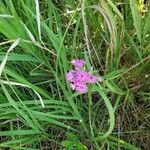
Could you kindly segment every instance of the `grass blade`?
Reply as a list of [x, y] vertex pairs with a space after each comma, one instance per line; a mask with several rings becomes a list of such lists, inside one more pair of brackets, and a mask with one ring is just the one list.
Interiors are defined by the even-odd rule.
[[141, 42], [141, 34], [142, 30], [141, 17], [139, 13], [138, 14], [137, 5], [137, 1], [135, 0], [129, 0], [130, 2], [130, 6], [133, 18], [134, 24], [135, 25], [136, 33], [140, 42]]
[[114, 110], [111, 103], [110, 102], [110, 101], [102, 89], [103, 88], [99, 85], [100, 86], [93, 86], [93, 90], [92, 88], [93, 91], [97, 91], [101, 96], [103, 99], [108, 110], [110, 119], [109, 120], [110, 123], [108, 131], [103, 135], [102, 136], [98, 136], [97, 135], [96, 140], [101, 140], [106, 138], [111, 134], [113, 130], [115, 125], [115, 121]]
[[1, 75], [5, 66], [5, 64], [6, 64], [9, 52], [10, 52], [19, 44], [20, 40], [21, 39], [17, 39], [10, 47], [7, 52], [0, 66], [0, 78], [1, 76]]
[[41, 36], [41, 26], [40, 15], [39, 2], [38, 0], [35, 0], [36, 10], [36, 17], [38, 30], [39, 40], [42, 41]]

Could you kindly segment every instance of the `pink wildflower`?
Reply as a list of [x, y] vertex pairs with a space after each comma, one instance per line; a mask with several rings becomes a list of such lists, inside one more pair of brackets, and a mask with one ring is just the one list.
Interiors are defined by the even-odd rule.
[[102, 82], [102, 78], [100, 77], [95, 76], [91, 74], [88, 72], [82, 70], [81, 68], [84, 66], [85, 62], [84, 60], [76, 59], [75, 61], [74, 59], [71, 63], [75, 66], [75, 70], [70, 70], [66, 75], [66, 80], [69, 81], [70, 85], [71, 88], [77, 92], [81, 93], [82, 94], [87, 92], [88, 88], [88, 86], [87, 88], [88, 84], [93, 84], [99, 81], [100, 82]]
[[80, 69], [85, 65], [85, 61], [81, 59], [75, 59], [74, 61], [73, 59], [71, 63], [75, 66], [76, 69]]

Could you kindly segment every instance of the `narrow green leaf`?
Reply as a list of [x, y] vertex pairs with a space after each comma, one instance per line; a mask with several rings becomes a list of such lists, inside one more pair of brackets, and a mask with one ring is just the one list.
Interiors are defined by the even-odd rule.
[[39, 2], [38, 0], [35, 0], [36, 10], [36, 17], [38, 30], [39, 40], [41, 41], [42, 40], [41, 37], [41, 26], [40, 15]]
[[[143, 38], [145, 39], [147, 35], [150, 31], [150, 9], [148, 7], [148, 16], [147, 14], [146, 19], [143, 30]], [[144, 41], [143, 40], [143, 42], [144, 42]]]
[[8, 54], [19, 44], [20, 40], [21, 39], [17, 39], [10, 47], [7, 52], [1, 64], [0, 65], [0, 78], [1, 76], [1, 75], [5, 66], [6, 62], [7, 62]]
[[117, 14], [121, 19], [123, 22], [123, 16], [116, 6], [117, 5], [113, 4], [114, 3], [110, 0], [107, 0], [107, 1], [113, 9], [115, 13], [116, 11]]
[[13, 130], [11, 131], [0, 131], [0, 136], [7, 136], [20, 135], [30, 135], [37, 134], [41, 133], [34, 130]]
[[107, 80], [105, 83], [106, 83], [106, 85], [110, 90], [111, 91], [120, 95], [125, 95], [127, 93], [121, 89], [115, 84], [114, 83]]
[[109, 127], [108, 131], [101, 136], [97, 136], [96, 139], [97, 140], [101, 140], [107, 138], [112, 132], [114, 128], [115, 124], [115, 119], [114, 110], [110, 101], [104, 92], [101, 86], [100, 85], [98, 86], [94, 85], [92, 90], [95, 91], [96, 91], [100, 94], [104, 101], [109, 113], [109, 119], [110, 117], [109, 122]]
[[128, 0], [130, 1], [130, 5], [133, 18], [134, 24], [135, 25], [136, 33], [140, 42], [141, 42], [141, 37], [142, 29], [141, 16], [138, 12], [137, 8], [138, 8], [137, 4], [137, 0]]

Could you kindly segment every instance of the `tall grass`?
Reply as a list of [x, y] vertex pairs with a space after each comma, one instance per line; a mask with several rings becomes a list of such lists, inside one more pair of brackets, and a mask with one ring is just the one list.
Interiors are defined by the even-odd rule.
[[[141, 1], [131, 0], [121, 1], [107, 0], [69, 1], [65, 0], [61, 1], [41, 0], [0, 0], [0, 7], [0, 76], [0, 149], [29, 150], [34, 150], [39, 149], [43, 150], [58, 149], [97, 150], [104, 149], [119, 150], [126, 149], [128, 150], [149, 149], [149, 130], [150, 125], [149, 120], [150, 109], [149, 104], [150, 97], [149, 90], [150, 65], [149, 46], [150, 40], [149, 36], [150, 28], [150, 8], [149, 1]], [[81, 95], [72, 91], [66, 81], [65, 76], [66, 72], [72, 68], [70, 61], [74, 58], [81, 58], [86, 60], [86, 65], [89, 70], [92, 66], [103, 78], [103, 83], [94, 85], [90, 87], [88, 93]]]

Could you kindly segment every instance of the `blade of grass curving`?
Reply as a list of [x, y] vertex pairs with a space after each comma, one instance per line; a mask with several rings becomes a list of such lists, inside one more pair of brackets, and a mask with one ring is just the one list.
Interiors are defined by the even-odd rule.
[[112, 69], [113, 62], [114, 64], [113, 68], [114, 66], [115, 68], [115, 63], [114, 63], [116, 59], [115, 58], [117, 55], [117, 43], [118, 45], [117, 41], [118, 43], [117, 38], [117, 29], [116, 25], [115, 16], [111, 9], [108, 6], [105, 0], [101, 0], [101, 3], [100, 1], [103, 11], [104, 9], [105, 16], [103, 16], [105, 19], [107, 23], [108, 28], [111, 36], [110, 39], [110, 45], [111, 55], [111, 59], [110, 64]]
[[114, 110], [110, 101], [104, 92], [102, 87], [100, 86], [102, 85], [95, 86], [97, 85], [93, 86], [92, 90], [95, 91], [96, 91], [100, 94], [103, 99], [108, 110], [110, 119], [109, 118], [109, 123], [110, 123], [108, 131], [101, 136], [98, 136], [94, 139], [98, 140], [101, 140], [106, 138], [111, 134], [113, 130], [115, 125], [115, 121]]
[[33, 43], [36, 43], [36, 41], [32, 33], [31, 32], [23, 22], [21, 20], [21, 24], [22, 23], [24, 27], [27, 32], [28, 35]]
[[101, 3], [102, 7], [95, 5], [90, 6], [90, 8], [92, 8], [99, 11], [104, 18], [106, 22], [111, 36], [110, 39], [110, 50], [111, 54], [110, 58], [111, 58], [109, 62], [110, 62], [111, 67], [112, 67], [114, 60], [113, 58], [116, 53], [117, 43], [117, 30], [114, 18], [115, 18], [113, 13], [112, 12], [109, 7], [108, 7], [106, 2], [102, 0]]
[[[36, 131], [38, 131], [39, 133], [39, 131], [34, 124], [32, 120], [28, 117], [26, 113], [20, 109], [14, 100], [13, 100], [5, 86], [1, 83], [1, 85], [5, 95], [6, 96], [8, 101], [9, 101], [10, 105], [14, 107], [17, 113], [25, 120], [26, 120], [26, 121], [30, 126], [31, 127]], [[1, 131], [0, 133], [1, 135]]]
[[105, 82], [107, 87], [108, 87], [110, 91], [116, 93], [120, 95], [125, 95], [127, 93], [124, 91], [120, 88], [118, 87], [120, 86], [118, 86], [114, 83], [110, 81], [106, 80]]
[[0, 82], [4, 84], [11, 85], [20, 86], [29, 88], [33, 90], [39, 99], [42, 107], [44, 108], [44, 103], [42, 98], [38, 92], [33, 89], [29, 86], [25, 84], [18, 83], [9, 81], [0, 80]]
[[115, 5], [111, 0], [107, 0], [107, 1], [113, 9], [114, 13], [115, 11], [116, 13], [120, 18], [123, 22], [123, 16], [116, 6]]
[[19, 44], [20, 40], [21, 39], [17, 39], [10, 47], [7, 52], [0, 66], [0, 78], [1, 76], [2, 73], [8, 58], [8, 54]]
[[4, 72], [12, 77], [18, 81], [20, 81], [18, 82], [26, 85], [30, 87], [40, 94], [44, 96], [49, 99], [54, 99], [52, 98], [51, 98], [49, 94], [47, 92], [40, 88], [34, 85], [19, 75], [15, 72], [13, 71], [9, 68], [6, 68], [5, 66]]

